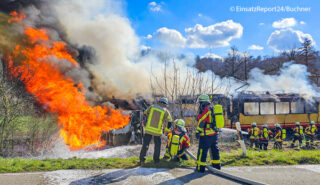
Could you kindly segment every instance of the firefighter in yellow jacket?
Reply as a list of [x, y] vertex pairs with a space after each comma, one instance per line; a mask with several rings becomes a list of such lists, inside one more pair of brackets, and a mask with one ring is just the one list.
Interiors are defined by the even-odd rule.
[[304, 137], [304, 133], [303, 126], [300, 125], [300, 122], [296, 122], [296, 127], [293, 129], [294, 133], [294, 137], [292, 141], [291, 146], [293, 148], [295, 144], [295, 143], [298, 139], [299, 143], [298, 148], [301, 148], [302, 146], [302, 142]]
[[211, 163], [212, 167], [221, 170], [220, 155], [218, 145], [218, 133], [219, 129], [224, 127], [224, 123], [223, 110], [221, 105], [217, 104], [212, 107], [208, 95], [203, 94], [199, 96], [198, 100], [200, 104], [198, 113], [197, 118], [198, 123], [196, 131], [196, 136], [199, 141], [199, 145], [197, 157], [197, 164], [196, 171], [203, 173], [205, 169], [206, 162], [208, 151], [210, 151]]
[[260, 149], [263, 150], [267, 150], [269, 141], [272, 136], [272, 132], [268, 129], [268, 125], [266, 124], [265, 124], [260, 132]]
[[248, 133], [249, 135], [250, 142], [250, 146], [248, 147], [253, 148], [254, 145], [256, 147], [254, 148], [259, 148], [259, 143], [260, 129], [258, 128], [256, 123], [254, 121], [252, 124], [252, 128], [250, 129]]
[[165, 155], [164, 154], [164, 159], [170, 159], [175, 161], [188, 160], [188, 157], [185, 152], [190, 146], [190, 140], [187, 134], [186, 135], [187, 131], [185, 128], [185, 124], [184, 120], [180, 119], [176, 119], [174, 123], [174, 129], [171, 131], [169, 131], [167, 136], [168, 138]]
[[147, 122], [145, 126], [145, 134], [143, 140], [143, 145], [140, 154], [140, 165], [143, 165], [145, 162], [145, 157], [148, 150], [151, 139], [154, 138], [154, 152], [153, 159], [156, 164], [160, 161], [161, 138], [161, 137], [163, 133], [163, 126], [168, 133], [169, 129], [167, 126], [169, 126], [172, 120], [170, 112], [167, 109], [168, 102], [167, 98], [163, 97], [164, 98], [161, 98], [158, 104], [150, 106], [145, 112], [145, 114], [147, 118]]
[[274, 145], [274, 149], [282, 150], [280, 149], [282, 149], [282, 145], [283, 141], [286, 137], [286, 130], [281, 128], [280, 124], [276, 123], [275, 126], [274, 141], [275, 139]]
[[305, 129], [306, 145], [307, 148], [313, 148], [314, 146], [314, 139], [317, 132], [318, 131], [314, 121], [311, 121], [309, 126]]

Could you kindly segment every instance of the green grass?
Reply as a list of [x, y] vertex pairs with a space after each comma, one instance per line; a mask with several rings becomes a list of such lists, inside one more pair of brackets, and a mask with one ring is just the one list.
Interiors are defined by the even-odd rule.
[[[4, 158], [0, 158], [0, 173], [24, 172], [39, 171], [49, 171], [67, 169], [101, 169], [124, 168], [131, 168], [138, 167], [138, 157], [130, 157], [132, 158], [122, 159], [117, 158], [107, 159], [102, 158], [98, 159], [80, 159], [76, 158], [66, 159], [47, 159], [43, 160], [27, 159], [16, 158], [10, 159]], [[227, 153], [221, 153], [222, 166], [247, 166], [270, 165], [284, 165], [307, 164], [320, 164], [320, 153], [319, 149], [314, 151], [248, 151], [248, 156], [246, 157], [241, 156], [241, 151], [234, 151]], [[146, 164], [143, 167], [162, 168], [189, 167], [193, 167], [196, 165], [194, 161], [173, 162], [162, 160], [159, 164], [154, 164], [151, 158], [147, 158]]]
[[256, 151], [248, 150], [248, 156], [246, 157], [241, 156], [239, 151], [235, 151], [228, 153], [223, 153], [221, 156], [223, 166], [247, 166], [268, 165], [285, 165], [308, 164], [320, 164], [320, 150], [312, 150], [290, 151], [279, 151], [275, 150], [267, 151]]

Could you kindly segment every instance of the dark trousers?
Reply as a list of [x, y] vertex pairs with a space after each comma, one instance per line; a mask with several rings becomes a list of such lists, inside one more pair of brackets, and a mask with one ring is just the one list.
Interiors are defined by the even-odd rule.
[[274, 149], [278, 149], [281, 150], [282, 148], [282, 142], [276, 141], [275, 141], [274, 145]]
[[303, 146], [302, 145], [302, 136], [297, 136], [295, 135], [293, 140], [291, 144], [291, 147], [294, 147], [296, 141], [298, 140], [299, 142], [299, 147]]
[[263, 150], [267, 150], [268, 144], [268, 140], [260, 140], [260, 149]]
[[314, 136], [310, 135], [306, 135], [305, 138], [306, 136], [306, 146], [308, 147], [312, 147], [314, 144]]
[[250, 139], [250, 143], [249, 147], [252, 148], [253, 148], [253, 145], [255, 148], [259, 148], [259, 140], [257, 139]]
[[215, 136], [200, 136], [199, 146], [197, 158], [197, 171], [202, 172], [206, 171], [205, 170], [205, 168], [207, 156], [208, 151], [210, 151], [211, 161], [212, 166], [217, 169], [221, 169], [220, 158], [218, 143], [218, 135], [213, 135]]
[[159, 136], [153, 136], [149, 134], [145, 134], [143, 140], [143, 145], [140, 154], [140, 161], [144, 161], [143, 162], [147, 159], [145, 159], [147, 151], [148, 151], [150, 142], [151, 142], [152, 136], [154, 139], [154, 153], [153, 158], [154, 162], [158, 162], [160, 161], [160, 157], [161, 141], [161, 137]]

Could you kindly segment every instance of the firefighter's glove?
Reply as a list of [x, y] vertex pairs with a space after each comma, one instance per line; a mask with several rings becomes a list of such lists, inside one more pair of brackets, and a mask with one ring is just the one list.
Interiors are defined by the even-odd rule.
[[161, 139], [164, 139], [166, 142], [168, 139], [163, 133], [161, 136]]
[[196, 134], [196, 139], [199, 139], [200, 137], [200, 133], [198, 131]]
[[167, 128], [171, 130], [173, 126], [172, 122], [168, 122], [167, 127]]
[[182, 162], [182, 159], [178, 157], [174, 157], [172, 160], [172, 161], [177, 162]]

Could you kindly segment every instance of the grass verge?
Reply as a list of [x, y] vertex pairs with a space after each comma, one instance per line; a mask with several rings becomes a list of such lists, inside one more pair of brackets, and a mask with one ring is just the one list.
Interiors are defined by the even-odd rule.
[[[133, 168], [138, 166], [138, 156], [125, 159], [115, 158], [103, 159], [105, 158], [95, 159], [80, 159], [76, 158], [66, 159], [48, 159], [42, 160], [30, 159], [14, 158], [10, 159], [4, 158], [0, 158], [0, 173], [26, 172], [37, 171], [49, 171], [67, 169], [101, 169], [124, 168]], [[246, 157], [241, 156], [241, 151], [234, 151], [221, 154], [222, 166], [247, 166], [270, 165], [284, 165], [307, 164], [320, 164], [320, 150], [308, 151], [301, 150], [303, 151], [248, 151], [248, 156]], [[148, 158], [144, 167], [164, 168], [187, 167], [193, 167], [197, 164], [192, 160], [179, 162], [180, 163], [161, 160], [159, 164], [154, 164], [151, 158]]]

